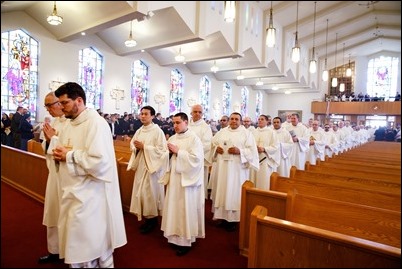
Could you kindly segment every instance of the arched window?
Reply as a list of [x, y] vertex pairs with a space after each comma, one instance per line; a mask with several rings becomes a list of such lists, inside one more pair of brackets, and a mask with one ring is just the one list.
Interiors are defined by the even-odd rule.
[[243, 117], [248, 116], [248, 105], [249, 95], [249, 91], [246, 86], [241, 89], [241, 110], [240, 110]]
[[201, 78], [200, 85], [200, 103], [203, 108], [204, 114], [204, 118], [206, 119], [210, 119], [210, 114], [209, 116], [210, 110], [209, 101], [210, 99], [211, 83], [207, 76], [205, 76]]
[[140, 108], [148, 104], [149, 81], [149, 77], [148, 75], [149, 71], [149, 67], [145, 63], [140, 60], [138, 60], [133, 63], [131, 70], [131, 82], [132, 80], [131, 89], [131, 113], [139, 113]]
[[262, 114], [262, 110], [263, 98], [262, 92], [257, 92], [256, 97], [256, 112], [255, 117], [256, 115], [255, 120], [257, 121], [259, 116]]
[[14, 30], [2, 33], [1, 72], [2, 81], [1, 84], [1, 102], [2, 112], [8, 113], [15, 113], [18, 106], [21, 106], [28, 109], [31, 114], [31, 117], [36, 119], [38, 96], [38, 55], [39, 47], [38, 42], [22, 30]]
[[86, 95], [86, 106], [90, 108], [97, 109], [102, 109], [103, 101], [103, 95], [102, 97], [103, 89], [103, 57], [94, 48], [90, 47], [91, 48], [86, 48], [79, 51], [79, 82], [85, 91]]
[[222, 110], [222, 115], [230, 115], [231, 111], [230, 109], [231, 105], [231, 102], [232, 90], [228, 82], [225, 82], [223, 85], [223, 94], [222, 99], [223, 103]]
[[397, 80], [399, 71], [398, 69], [399, 63], [399, 59], [396, 57], [385, 56], [381, 56], [376, 58], [369, 60], [368, 64], [367, 77], [367, 93], [372, 97], [378, 97], [388, 99], [395, 96], [398, 90], [397, 88], [398, 86]]
[[177, 69], [175, 69], [171, 71], [170, 93], [169, 104], [169, 111], [170, 115], [175, 114], [182, 111], [183, 86], [183, 79], [184, 81], [183, 74]]

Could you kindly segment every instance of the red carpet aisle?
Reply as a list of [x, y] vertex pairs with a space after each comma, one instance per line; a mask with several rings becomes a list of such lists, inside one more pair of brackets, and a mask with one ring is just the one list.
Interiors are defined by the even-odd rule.
[[[125, 220], [128, 244], [116, 250], [114, 256], [116, 268], [234, 268], [247, 268], [247, 259], [239, 255], [238, 244], [238, 231], [230, 233], [216, 226], [212, 220], [212, 214], [210, 213], [211, 201], [208, 200], [206, 206], [206, 238], [197, 240], [192, 249], [186, 256], [177, 257], [174, 250], [169, 246], [160, 228], [147, 235], [139, 234], [139, 223], [134, 215], [125, 214]], [[39, 265], [37, 261], [38, 257], [47, 253], [46, 244], [46, 228], [42, 224], [43, 205], [17, 190], [2, 182], [1, 187], [1, 268], [68, 268], [67, 264], [51, 264]]]

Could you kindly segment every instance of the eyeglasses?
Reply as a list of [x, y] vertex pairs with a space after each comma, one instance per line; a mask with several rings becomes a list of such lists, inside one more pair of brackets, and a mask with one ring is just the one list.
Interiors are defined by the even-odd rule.
[[45, 104], [44, 106], [45, 108], [49, 108], [55, 104], [59, 103], [59, 101], [54, 101], [56, 102]]
[[228, 120], [224, 119], [219, 120], [225, 122]]

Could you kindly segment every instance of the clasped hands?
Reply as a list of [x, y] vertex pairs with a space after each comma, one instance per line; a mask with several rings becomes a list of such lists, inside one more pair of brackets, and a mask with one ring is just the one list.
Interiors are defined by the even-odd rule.
[[[237, 147], [231, 146], [233, 147], [228, 148], [227, 152], [230, 154], [237, 155], [241, 154], [240, 153], [240, 149], [237, 148]], [[224, 154], [224, 149], [222, 147], [218, 146], [217, 145], [216, 153], [220, 154]]]

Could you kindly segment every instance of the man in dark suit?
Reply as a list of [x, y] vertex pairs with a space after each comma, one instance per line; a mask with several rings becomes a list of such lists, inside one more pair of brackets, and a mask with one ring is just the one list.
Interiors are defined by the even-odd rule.
[[11, 125], [10, 127], [13, 134], [13, 147], [20, 149], [21, 147], [21, 137], [20, 124], [23, 114], [23, 107], [19, 106], [18, 105], [16, 112], [11, 120]]

